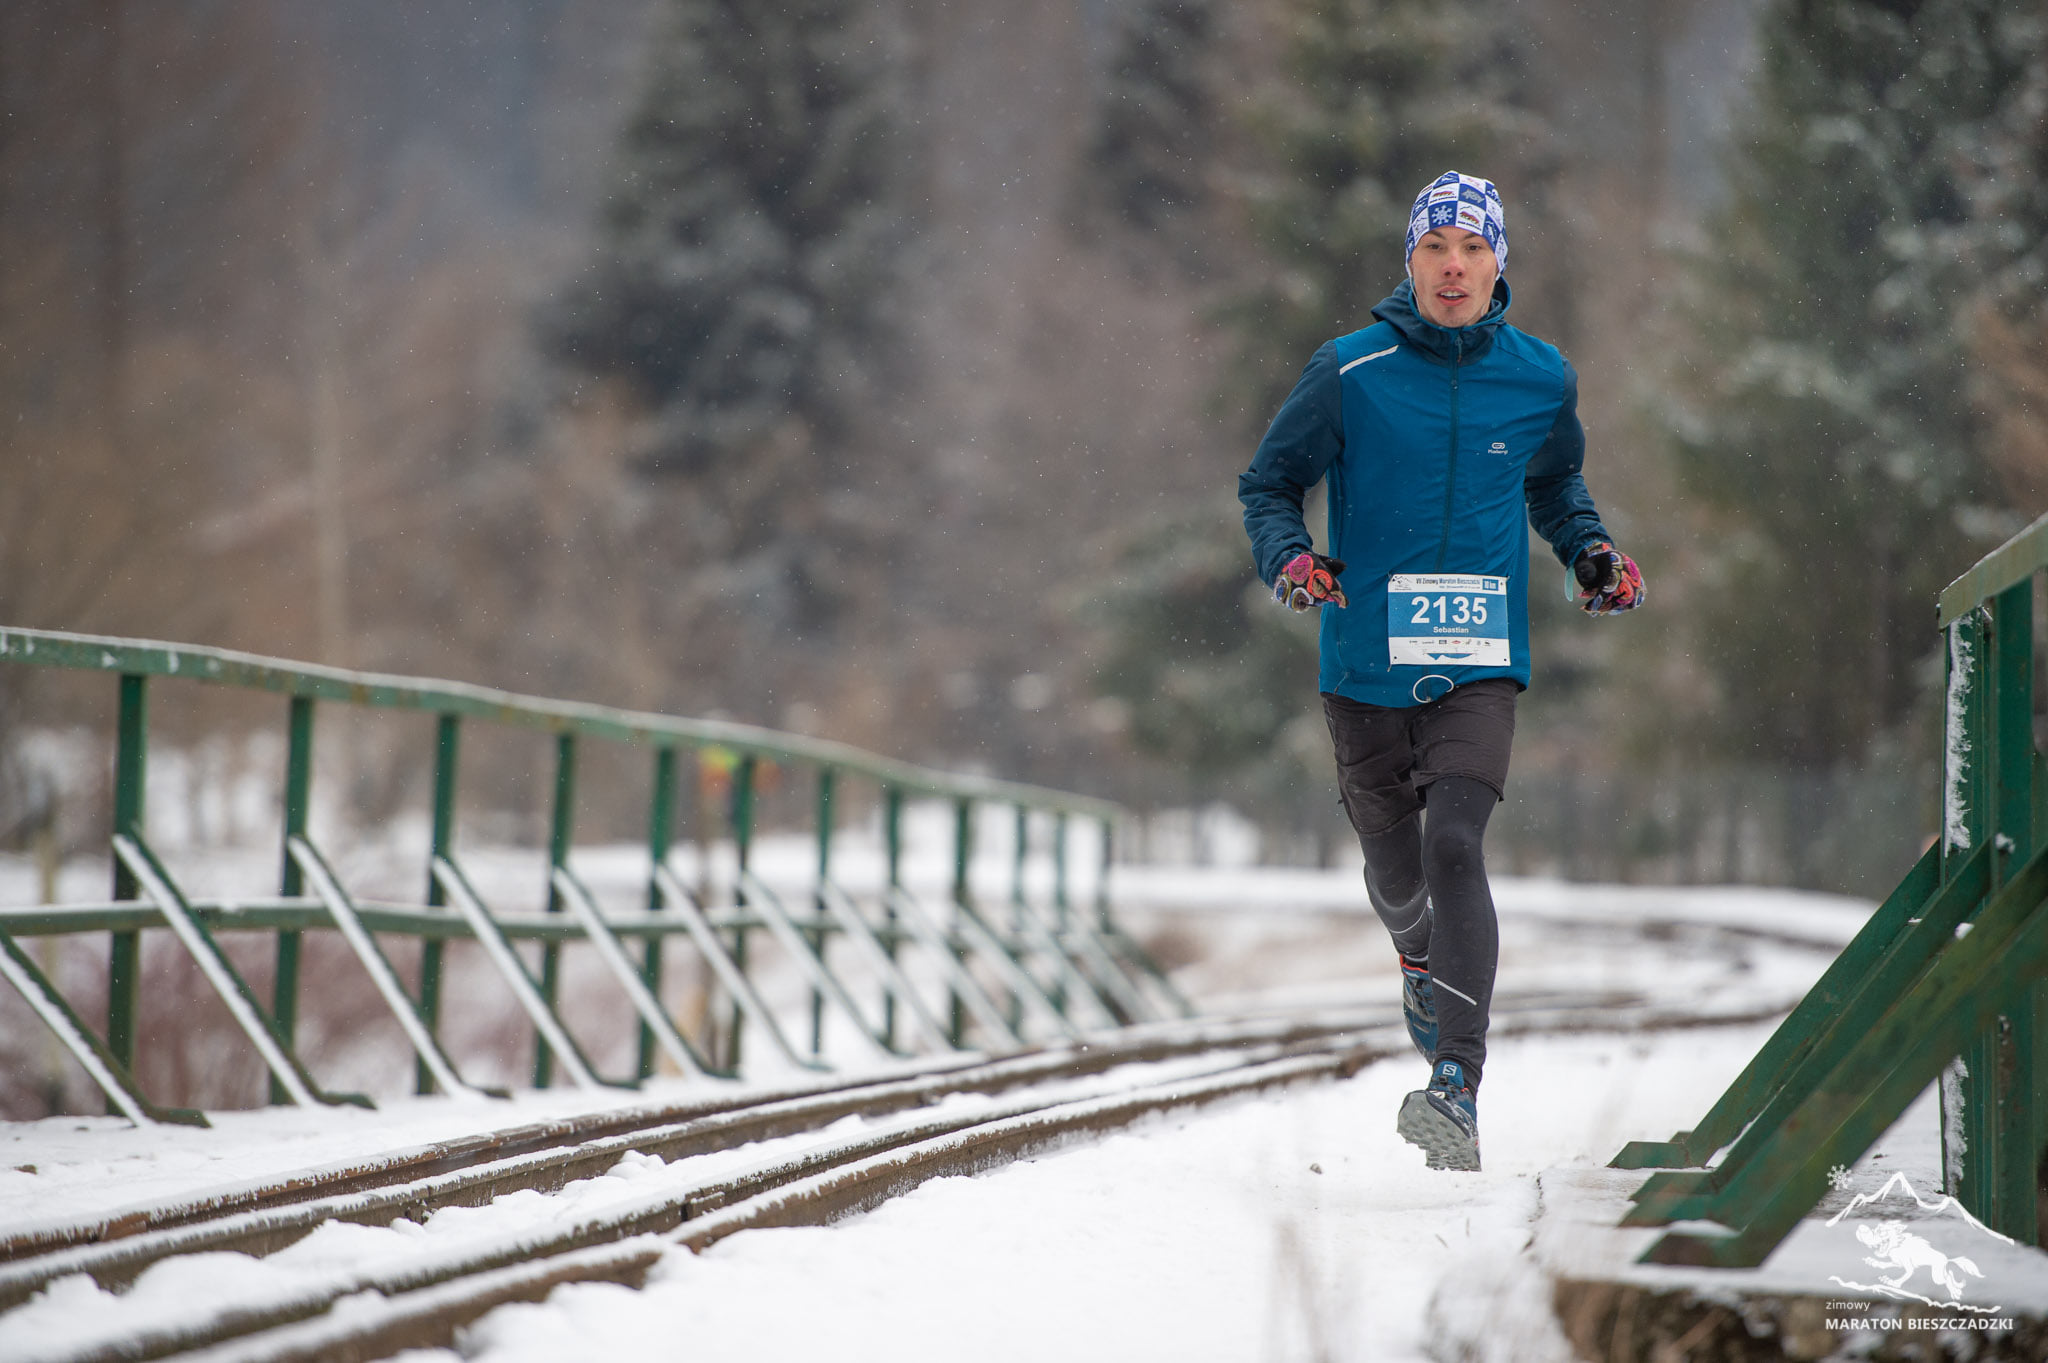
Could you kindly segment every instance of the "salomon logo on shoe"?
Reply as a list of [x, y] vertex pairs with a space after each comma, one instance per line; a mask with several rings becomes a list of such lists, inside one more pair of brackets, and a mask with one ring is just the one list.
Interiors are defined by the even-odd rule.
[[1398, 1114], [1397, 1133], [1423, 1150], [1429, 1168], [1475, 1171], [1481, 1169], [1476, 1114], [1476, 1093], [1460, 1063], [1449, 1059], [1438, 1062], [1428, 1088], [1408, 1094]]

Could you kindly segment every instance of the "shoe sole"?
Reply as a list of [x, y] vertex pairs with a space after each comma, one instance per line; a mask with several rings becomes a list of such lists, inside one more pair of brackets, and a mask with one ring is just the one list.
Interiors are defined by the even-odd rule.
[[1478, 1172], [1481, 1167], [1477, 1142], [1430, 1104], [1424, 1091], [1415, 1091], [1406, 1095], [1398, 1116], [1397, 1131], [1404, 1139], [1424, 1150], [1428, 1168]]

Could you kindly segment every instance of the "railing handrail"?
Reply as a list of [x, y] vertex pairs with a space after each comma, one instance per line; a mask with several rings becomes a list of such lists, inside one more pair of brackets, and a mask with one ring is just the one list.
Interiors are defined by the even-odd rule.
[[1989, 600], [2048, 566], [2048, 514], [2044, 514], [1984, 557], [1942, 591], [1939, 598], [1937, 627], [1943, 629]]
[[527, 695], [469, 683], [344, 669], [225, 649], [148, 640], [0, 626], [0, 660], [29, 665], [176, 678], [381, 709], [408, 709], [439, 715], [456, 715], [542, 731], [626, 743], [727, 749], [787, 763], [805, 763], [860, 773], [908, 794], [1031, 806], [1112, 821], [1125, 812], [1113, 802], [1050, 788], [928, 768], [875, 754], [837, 741], [786, 733], [743, 723], [692, 718]]

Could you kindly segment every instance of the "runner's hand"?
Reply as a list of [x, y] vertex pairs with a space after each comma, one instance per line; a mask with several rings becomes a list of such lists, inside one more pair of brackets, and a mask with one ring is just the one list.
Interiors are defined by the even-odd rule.
[[1604, 540], [1587, 548], [1574, 563], [1573, 569], [1583, 610], [1589, 615], [1602, 616], [1633, 609], [1643, 603], [1646, 593], [1641, 573], [1634, 561]]
[[1274, 584], [1274, 595], [1276, 600], [1298, 612], [1334, 602], [1341, 609], [1349, 605], [1337, 579], [1346, 566], [1343, 561], [1305, 551], [1286, 562]]

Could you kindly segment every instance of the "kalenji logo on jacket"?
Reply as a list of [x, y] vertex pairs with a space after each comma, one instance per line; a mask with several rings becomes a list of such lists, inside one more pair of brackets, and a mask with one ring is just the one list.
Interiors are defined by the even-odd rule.
[[1504, 455], [1508, 453], [1509, 449], [1506, 443], [1502, 441], [1494, 441], [1490, 447], [1489, 452], [1498, 455]]

